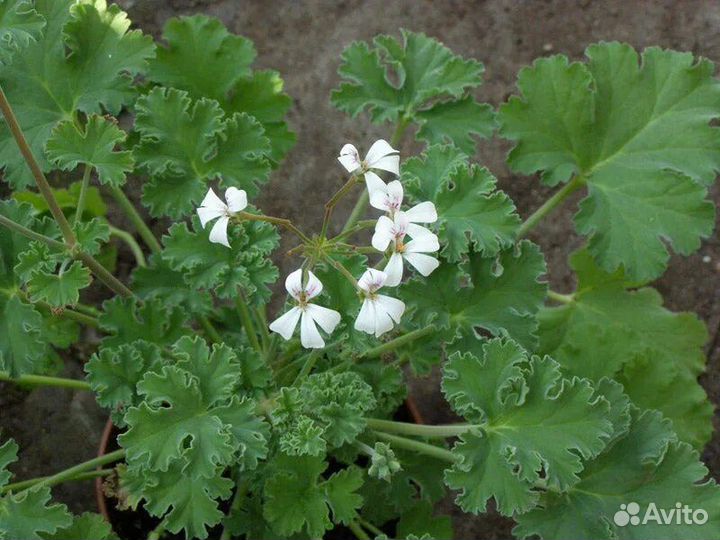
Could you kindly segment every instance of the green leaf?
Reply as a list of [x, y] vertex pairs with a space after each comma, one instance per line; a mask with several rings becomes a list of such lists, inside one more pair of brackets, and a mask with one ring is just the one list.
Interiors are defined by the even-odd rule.
[[45, 19], [34, 10], [33, 3], [29, 0], [4, 0], [0, 5], [0, 63], [8, 64], [15, 53], [34, 41], [40, 36], [45, 25]]
[[0, 537], [10, 540], [14, 539], [31, 540], [42, 540], [42, 533], [54, 534], [58, 529], [70, 526], [72, 522], [72, 516], [68, 513], [66, 505], [50, 503], [51, 495], [49, 486], [42, 486], [28, 489], [17, 494], [8, 494], [0, 499]]
[[416, 311], [419, 325], [434, 324], [439, 330], [440, 339], [451, 344], [460, 338], [468, 343], [473, 343], [482, 329], [494, 335], [509, 335], [530, 349], [535, 344], [537, 324], [536, 314], [545, 297], [546, 284], [540, 280], [545, 272], [545, 261], [538, 247], [527, 241], [521, 241], [516, 248], [511, 248], [500, 253], [497, 258], [484, 258], [477, 254], [470, 255], [467, 263], [462, 265], [443, 264], [427, 278], [411, 281], [401, 288], [401, 298]]
[[[720, 533], [720, 518], [715, 510], [720, 503], [720, 490], [714, 480], [706, 480], [707, 469], [699, 459], [698, 453], [685, 443], [678, 443], [669, 423], [656, 411], [639, 412], [636, 407], [631, 407], [631, 424], [628, 433], [594, 460], [587, 464], [579, 482], [563, 494], [545, 493], [540, 500], [542, 507], [515, 517], [519, 525], [513, 531], [516, 536], [523, 538], [536, 534], [543, 538], [628, 539], [667, 540], [681, 538], [701, 539], [718, 537]], [[678, 502], [693, 509], [704, 508], [710, 517], [705, 525], [678, 524], [673, 518], [667, 525], [651, 521], [637, 526], [617, 527], [612, 518], [620, 509], [620, 504], [639, 503], [641, 510], [639, 516], [642, 520], [648, 506], [653, 502], [658, 509], [674, 510]]]
[[528, 511], [537, 503], [539, 493], [533, 488], [541, 476], [550, 488], [564, 491], [578, 482], [584, 461], [599, 455], [613, 431], [613, 426], [607, 418], [610, 408], [608, 401], [597, 397], [589, 381], [581, 379], [562, 379], [559, 365], [550, 358], [529, 357], [518, 344], [510, 340], [494, 339], [482, 345], [479, 358], [471, 353], [453, 354], [446, 365], [443, 380], [443, 391], [456, 412], [477, 426], [462, 436], [452, 451], [461, 458], [445, 475], [448, 487], [461, 490], [456, 502], [466, 511], [477, 513], [485, 511], [488, 499], [494, 497], [499, 512], [506, 515]]
[[453, 144], [468, 155], [474, 155], [477, 142], [473, 135], [486, 139], [491, 138], [494, 132], [495, 125], [493, 108], [487, 104], [480, 104], [469, 96], [456, 101], [438, 103], [429, 109], [416, 112], [416, 119], [420, 126], [416, 138], [425, 141], [428, 145], [445, 144]]
[[425, 535], [432, 539], [439, 540], [450, 540], [454, 537], [451, 518], [445, 515], [437, 516], [433, 516], [433, 507], [428, 501], [420, 501], [410, 510], [402, 514], [398, 523], [396, 535], [399, 538], [408, 538], [414, 534], [416, 538]]
[[[58, 204], [63, 211], [69, 211], [74, 210], [77, 206], [82, 181], [78, 181], [70, 184], [69, 188], [53, 188], [52, 192]], [[97, 187], [93, 186], [88, 186], [86, 193], [86, 198], [84, 212], [84, 216], [91, 218], [105, 216], [107, 213], [107, 207], [101, 196]], [[49, 214], [49, 207], [47, 202], [41, 194], [33, 191], [15, 191], [12, 196], [15, 200], [31, 204], [38, 212]]]
[[12, 463], [17, 461], [18, 446], [13, 439], [8, 439], [0, 448], [0, 488], [4, 487], [9, 482], [12, 477], [12, 473], [8, 470], [8, 466]]
[[330, 508], [335, 522], [345, 522], [356, 516], [356, 510], [362, 503], [361, 497], [355, 493], [362, 483], [362, 476], [359, 470], [353, 467], [336, 473], [327, 480], [322, 480], [322, 475], [328, 464], [321, 458], [308, 456], [298, 457], [281, 456], [276, 462], [277, 472], [266, 480], [264, 487], [265, 501], [263, 512], [266, 519], [277, 534], [288, 536], [303, 530], [312, 538], [323, 536], [325, 531], [331, 529]]
[[288, 424], [279, 437], [279, 447], [282, 452], [288, 455], [295, 456], [307, 455], [314, 456], [324, 456], [327, 449], [326, 443], [322, 436], [325, 430], [312, 419], [306, 416], [301, 416]]
[[[495, 255], [501, 250], [514, 245], [516, 230], [520, 222], [513, 203], [506, 194], [496, 189], [496, 180], [487, 169], [467, 164], [467, 158], [453, 146], [430, 146], [422, 156], [411, 158], [405, 162], [403, 169], [403, 179], [408, 193], [414, 202], [432, 201], [437, 208], [440, 243], [443, 247], [441, 253], [449, 262], [459, 262], [471, 249], [486, 256]], [[437, 175], [442, 170], [442, 176]]]
[[117, 540], [118, 537], [114, 534], [110, 523], [108, 523], [102, 515], [93, 513], [86, 512], [78, 516], [73, 516], [73, 521], [70, 526], [59, 529], [52, 535], [44, 534], [43, 536], [44, 540], [65, 540], [72, 539], [95, 540]]
[[[129, 103], [135, 95], [131, 77], [145, 70], [146, 59], [153, 55], [154, 49], [151, 37], [145, 36], [138, 30], [128, 31], [130, 22], [117, 5], [107, 6], [105, 0], [91, 0], [81, 3], [64, 0], [36, 0], [35, 9], [47, 22], [43, 34], [14, 55], [12, 62], [0, 72], [0, 82], [37, 159], [44, 171], [49, 170], [50, 166], [44, 155], [45, 145], [54, 127], [62, 120], [70, 121], [77, 110], [88, 114], [99, 113], [104, 109], [111, 113], [118, 113], [123, 105]], [[5, 179], [16, 189], [33, 184], [32, 177], [5, 123], [0, 128], [0, 161], [5, 167]]]
[[245, 296], [255, 303], [265, 303], [270, 297], [269, 284], [277, 281], [278, 271], [267, 256], [278, 244], [279, 237], [275, 227], [266, 223], [254, 221], [231, 225], [228, 231], [231, 248], [215, 243], [208, 242], [208, 232], [201, 229], [198, 220], [194, 220], [195, 231], [190, 231], [185, 223], [178, 223], [169, 228], [169, 235], [163, 238], [164, 245], [163, 258], [174, 271], [182, 272], [186, 285], [197, 290], [211, 290], [222, 298], [235, 298], [239, 287]]
[[[540, 352], [552, 355], [563, 367], [566, 373], [597, 380], [607, 376], [622, 381], [636, 405], [660, 410], [673, 421], [681, 439], [701, 449], [710, 437], [713, 410], [696, 378], [704, 371], [705, 359], [703, 348], [707, 340], [707, 330], [695, 314], [670, 312], [662, 306], [662, 299], [658, 292], [649, 287], [633, 290], [621, 271], [610, 275], [596, 265], [585, 249], [571, 255], [570, 265], [578, 274], [578, 288], [569, 304], [540, 310]], [[670, 391], [677, 397], [673, 400], [661, 399]]]
[[587, 48], [588, 64], [571, 63], [563, 55], [540, 59], [532, 67], [522, 70], [518, 78], [521, 97], [512, 97], [500, 110], [501, 133], [518, 143], [509, 156], [509, 163], [515, 171], [529, 174], [543, 170], [543, 182], [552, 185], [566, 181], [576, 173], [588, 187], [588, 195], [581, 203], [575, 221], [577, 230], [590, 238], [589, 250], [604, 269], [612, 271], [622, 266], [630, 279], [646, 281], [661, 275], [670, 257], [665, 241], [678, 253], [687, 254], [697, 249], [701, 239], [712, 233], [714, 208], [706, 198], [705, 185], [711, 184], [720, 165], [720, 132], [708, 123], [720, 115], [720, 86], [713, 76], [713, 63], [703, 59], [694, 61], [692, 54], [649, 48], [640, 57], [630, 46], [617, 43], [603, 43]]
[[42, 364], [49, 350], [41, 332], [43, 321], [41, 316], [32, 305], [24, 303], [16, 296], [6, 296], [0, 293], [0, 368], [9, 372], [11, 377], [34, 373]]
[[44, 301], [55, 307], [74, 306], [79, 300], [79, 292], [91, 283], [91, 272], [80, 263], [76, 261], [62, 273], [58, 274], [41, 271], [33, 273], [28, 283], [28, 291], [33, 301]]
[[103, 303], [103, 311], [99, 319], [100, 328], [111, 335], [104, 338], [102, 343], [104, 347], [113, 347], [139, 340], [144, 340], [162, 346], [170, 345], [189, 332], [185, 324], [187, 320], [186, 313], [178, 307], [166, 308], [161, 300], [150, 300], [143, 302], [135, 299], [116, 297]]
[[115, 149], [126, 140], [126, 134], [112, 121], [102, 116], [91, 114], [88, 119], [83, 132], [79, 131], [74, 122], [67, 120], [56, 125], [47, 143], [47, 158], [62, 170], [72, 171], [81, 164], [95, 168], [100, 182], [117, 187], [124, 184], [127, 173], [132, 171], [134, 164], [132, 152]]

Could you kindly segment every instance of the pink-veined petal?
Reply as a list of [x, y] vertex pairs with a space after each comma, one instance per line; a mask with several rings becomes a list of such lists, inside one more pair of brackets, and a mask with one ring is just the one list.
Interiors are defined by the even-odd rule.
[[434, 257], [421, 253], [405, 253], [404, 257], [421, 275], [426, 276], [430, 275], [439, 265], [439, 261]]
[[399, 158], [398, 151], [392, 148], [387, 141], [380, 139], [374, 143], [369, 149], [365, 159], [368, 167], [371, 168], [384, 170], [399, 176]]
[[376, 298], [376, 302], [378, 310], [382, 309], [384, 311], [392, 318], [395, 323], [399, 323], [405, 310], [405, 305], [401, 300], [384, 295], [378, 295]]
[[440, 247], [438, 239], [435, 234], [430, 233], [430, 234], [423, 235], [416, 238], [405, 244], [405, 253], [433, 253], [438, 251]]
[[289, 340], [292, 336], [300, 318], [302, 311], [299, 307], [295, 306], [287, 312], [272, 322], [269, 326], [270, 330], [279, 334], [286, 340]]
[[358, 281], [358, 286], [364, 291], [372, 293], [381, 288], [384, 284], [387, 278], [386, 274], [383, 272], [369, 267], [363, 274]]
[[410, 222], [407, 226], [406, 233], [409, 236], [413, 239], [417, 239], [424, 238], [430, 236], [437, 236], [427, 228]]
[[327, 334], [331, 334], [340, 322], [341, 320], [341, 316], [339, 312], [325, 307], [314, 304], [308, 304], [306, 308], [306, 312]]
[[418, 204], [405, 212], [410, 222], [419, 223], [433, 223], [437, 221], [438, 215], [434, 203], [427, 201]]
[[227, 231], [229, 221], [229, 217], [225, 215], [221, 217], [216, 221], [211, 230], [209, 237], [209, 241], [213, 243], [218, 243], [224, 245], [229, 248], [231, 247], [228, 240]]
[[319, 295], [323, 291], [323, 286], [320, 280], [310, 271], [308, 273], [308, 280], [304, 290], [305, 290], [307, 299], [309, 300]]
[[382, 252], [386, 250], [389, 244], [394, 237], [394, 222], [386, 216], [381, 216], [377, 221], [371, 243], [374, 248]]
[[375, 307], [373, 302], [369, 299], [365, 299], [362, 305], [354, 324], [355, 329], [372, 335], [375, 331]]
[[410, 223], [405, 213], [401, 211], [399, 211], [394, 214], [393, 218], [394, 226], [394, 231], [396, 238], [402, 239], [407, 233], [407, 230]]
[[201, 225], [204, 229], [208, 222], [213, 220], [226, 214], [226, 209], [219, 209], [208, 207], [198, 207], [197, 210], [197, 214], [200, 220]]
[[301, 323], [301, 343], [304, 348], [322, 348], [325, 346], [325, 342], [319, 332], [313, 319], [306, 310], [302, 312]]
[[395, 211], [399, 211], [401, 208], [404, 196], [402, 184], [397, 179], [387, 184], [387, 198], [388, 202], [387, 204], [390, 210]]
[[379, 176], [372, 172], [370, 171], [365, 173], [365, 181], [369, 196], [370, 205], [374, 208], [385, 211], [387, 210], [386, 206], [387, 194], [387, 185]]
[[403, 271], [403, 256], [399, 253], [393, 253], [383, 271], [388, 275], [384, 286], [394, 287], [399, 285], [402, 279]]
[[303, 291], [302, 282], [302, 269], [297, 269], [299, 270], [294, 271], [288, 275], [285, 281], [285, 287], [288, 293], [296, 300], [300, 300], [300, 295]]
[[351, 144], [345, 144], [342, 148], [338, 160], [348, 172], [352, 173], [361, 167], [361, 162], [358, 150]]
[[233, 213], [240, 212], [246, 208], [248, 203], [247, 199], [247, 195], [245, 191], [234, 187], [231, 187], [226, 190], [225, 195], [229, 211]]

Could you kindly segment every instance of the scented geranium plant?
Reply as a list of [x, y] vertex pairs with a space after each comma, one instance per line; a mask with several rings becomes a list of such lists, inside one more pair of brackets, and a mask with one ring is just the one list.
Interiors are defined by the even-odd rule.
[[[694, 314], [669, 312], [650, 283], [664, 272], [671, 252], [690, 255], [713, 230], [714, 207], [706, 195], [720, 168], [720, 87], [710, 62], [685, 53], [613, 43], [592, 44], [579, 62], [560, 55], [539, 59], [518, 74], [517, 93], [497, 109], [476, 100], [483, 64], [456, 55], [433, 38], [409, 31], [350, 44], [342, 54], [333, 104], [354, 118], [368, 115], [384, 139], [340, 141], [326, 152], [326, 166], [343, 178], [338, 191], [326, 202], [321, 230], [311, 232], [281, 216], [269, 216], [256, 201], [295, 141], [284, 118], [292, 103], [277, 72], [253, 69], [254, 46], [210, 17], [170, 19], [159, 42], [131, 28], [125, 13], [102, 0], [2, 0], [0, 4], [0, 156], [6, 195], [0, 205], [0, 379], [9, 384], [59, 386], [92, 393], [110, 415], [116, 433], [101, 456], [45, 478], [13, 478], [22, 450], [9, 438], [0, 443], [0, 539], [103, 539], [118, 535], [101, 514], [74, 515], [52, 499], [52, 487], [62, 482], [102, 477], [108, 506], [144, 515], [150, 526], [131, 537], [242, 538], [452, 538], [451, 521], [434, 508], [447, 495], [468, 515], [494, 511], [514, 520], [517, 538], [720, 538], [720, 491], [698, 456], [711, 435], [713, 409], [697, 379], [704, 369], [706, 329]], [[564, 293], [548, 290], [543, 253], [525, 236], [575, 191], [584, 192], [574, 226], [587, 243], [569, 257], [578, 288]], [[478, 137], [510, 140], [509, 168], [557, 190], [524, 221], [489, 170], [472, 161]], [[410, 377], [424, 376], [436, 365], [442, 374], [440, 389], [457, 419], [444, 426], [398, 420]], [[281, 233], [295, 240], [284, 276], [275, 265]], [[86, 380], [61, 379], [62, 358], [83, 362]], [[358, 198], [349, 217], [332, 214], [344, 197]], [[404, 154], [410, 132], [424, 148], [419, 155]], [[635, 510], [653, 505], [660, 517], [648, 520]]]

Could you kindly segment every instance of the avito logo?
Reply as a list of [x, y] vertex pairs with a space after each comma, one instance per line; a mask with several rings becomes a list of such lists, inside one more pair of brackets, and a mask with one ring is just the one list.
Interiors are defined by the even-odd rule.
[[708, 521], [709, 517], [707, 511], [701, 508], [695, 509], [678, 502], [671, 509], [660, 508], [653, 502], [649, 503], [641, 518], [641, 506], [636, 502], [622, 503], [619, 510], [614, 514], [613, 519], [615, 524], [621, 527], [630, 525], [634, 526], [652, 523], [659, 525], [703, 525]]

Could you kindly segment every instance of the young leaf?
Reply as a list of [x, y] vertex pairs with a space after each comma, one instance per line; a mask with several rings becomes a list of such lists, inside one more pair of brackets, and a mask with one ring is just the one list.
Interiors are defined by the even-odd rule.
[[[117, 5], [107, 6], [105, 0], [91, 0], [81, 3], [65, 0], [36, 0], [35, 9], [47, 22], [43, 34], [14, 55], [13, 61], [0, 72], [0, 83], [15, 111], [22, 129], [43, 169], [47, 171], [50, 165], [44, 156], [45, 145], [58, 121], [71, 120], [76, 109], [88, 114], [99, 113], [104, 109], [116, 114], [135, 95], [131, 77], [145, 70], [146, 59], [153, 55], [154, 49], [151, 37], [145, 36], [138, 30], [128, 31], [130, 22]], [[33, 183], [32, 177], [5, 123], [0, 126], [0, 162], [5, 166], [5, 179], [16, 189]]]
[[577, 230], [590, 238], [589, 249], [601, 266], [611, 272], [622, 265], [630, 279], [647, 281], [660, 275], [666, 267], [669, 255], [664, 239], [679, 253], [687, 254], [699, 248], [700, 239], [709, 235], [713, 226], [713, 206], [706, 198], [705, 185], [711, 184], [720, 165], [720, 132], [708, 122], [720, 115], [720, 85], [713, 77], [713, 63], [703, 59], [694, 62], [692, 55], [653, 48], [646, 49], [640, 62], [637, 54], [630, 46], [617, 43], [603, 43], [587, 48], [588, 65], [569, 63], [563, 55], [542, 59], [520, 73], [518, 80], [521, 97], [513, 97], [499, 110], [503, 136], [519, 142], [508, 158], [512, 169], [528, 174], [543, 170], [543, 182], [552, 185], [566, 181], [575, 173], [588, 187], [588, 196], [582, 201], [575, 221]]
[[74, 306], [79, 300], [79, 292], [91, 283], [91, 272], [80, 263], [76, 261], [62, 273], [46, 272], [42, 270], [33, 273], [28, 283], [28, 292], [34, 301], [40, 300], [59, 308], [67, 305]]
[[[453, 146], [432, 146], [420, 157], [413, 157], [406, 161], [403, 168], [403, 178], [408, 194], [415, 202], [432, 201], [437, 208], [440, 243], [443, 247], [441, 254], [450, 262], [458, 262], [471, 250], [489, 257], [514, 244], [515, 232], [520, 222], [513, 203], [506, 194], [496, 189], [496, 180], [487, 169], [467, 164], [467, 158]], [[443, 176], [437, 176], [438, 171], [446, 172]]]
[[61, 169], [69, 171], [73, 170], [80, 164], [92, 167], [96, 170], [100, 183], [120, 186], [125, 183], [126, 174], [133, 170], [134, 162], [131, 151], [116, 150], [116, 147], [125, 141], [126, 135], [115, 123], [102, 116], [94, 114], [89, 116], [83, 132], [79, 131], [74, 122], [67, 120], [60, 123], [54, 128], [47, 144], [47, 153], [48, 159]]
[[[579, 482], [563, 494], [545, 493], [540, 501], [542, 507], [516, 517], [518, 524], [513, 533], [522, 539], [537, 534], [542, 538], [619, 539], [667, 540], [679, 538], [715, 538], [720, 534], [720, 518], [714, 510], [720, 503], [720, 490], [714, 480], [706, 480], [707, 470], [700, 460], [697, 452], [685, 443], [678, 443], [669, 423], [656, 411], [641, 411], [631, 406], [631, 423], [629, 431], [598, 457], [587, 464]], [[637, 502], [644, 510], [651, 502], [664, 511], [675, 510], [678, 502], [694, 509], [705, 509], [710, 519], [704, 524], [681, 524], [672, 519], [666, 524], [650, 521], [639, 526], [619, 527], [614, 524], [613, 517], [623, 504]]]
[[144, 340], [162, 346], [170, 345], [182, 336], [189, 332], [185, 324], [187, 320], [186, 313], [178, 307], [166, 308], [161, 300], [150, 300], [142, 303], [136, 299], [116, 297], [103, 303], [103, 312], [99, 319], [100, 328], [111, 335], [104, 338], [102, 343], [104, 347], [113, 347], [139, 340]]
[[64, 504], [50, 503], [51, 495], [49, 486], [31, 488], [16, 494], [7, 494], [0, 498], [0, 538], [31, 540], [42, 540], [44, 533], [54, 534], [58, 529], [70, 526], [72, 522], [72, 517]]
[[429, 278], [411, 281], [401, 289], [401, 298], [417, 311], [420, 325], [435, 324], [444, 342], [453, 343], [459, 338], [469, 343], [474, 342], [480, 328], [494, 335], [508, 334], [521, 343], [531, 348], [536, 340], [537, 321], [535, 316], [545, 297], [546, 284], [540, 280], [545, 271], [544, 259], [538, 247], [527, 241], [522, 241], [517, 247], [501, 252], [497, 258], [484, 258], [477, 254], [470, 254], [467, 264], [456, 266], [444, 263]]
[[536, 505], [539, 494], [533, 489], [543, 473], [548, 486], [562, 492], [578, 482], [583, 462], [599, 454], [612, 434], [613, 426], [607, 418], [610, 408], [608, 401], [594, 395], [594, 389], [586, 379], [562, 379], [559, 365], [550, 358], [528, 357], [519, 345], [509, 340], [493, 339], [481, 346], [479, 358], [471, 353], [453, 354], [446, 366], [443, 379], [443, 392], [456, 411], [478, 426], [462, 436], [452, 451], [461, 459], [445, 474], [448, 487], [461, 490], [456, 502], [466, 511], [477, 513], [485, 511], [487, 501], [493, 496], [499, 512], [505, 515], [525, 512]]
[[78, 516], [73, 516], [73, 520], [72, 525], [58, 529], [54, 534], [45, 534], [41, 537], [45, 540], [63, 540], [72, 539], [95, 540], [118, 540], [118, 537], [113, 533], [111, 525], [102, 515], [86, 512]]
[[[562, 365], [566, 373], [596, 380], [612, 376], [622, 382], [636, 405], [645, 408], [657, 408], [673, 421], [681, 439], [699, 448], [706, 443], [712, 430], [711, 421], [713, 410], [696, 378], [704, 370], [705, 360], [703, 348], [708, 336], [704, 325], [694, 314], [670, 312], [662, 306], [662, 299], [657, 291], [648, 287], [633, 291], [622, 272], [608, 274], [596, 265], [585, 249], [572, 255], [569, 263], [577, 273], [579, 282], [571, 303], [557, 307], [546, 307], [539, 312], [540, 352], [551, 355]], [[674, 400], [660, 399], [670, 388], [677, 396]]]
[[342, 53], [342, 63], [338, 71], [344, 81], [332, 92], [331, 100], [336, 107], [354, 117], [367, 109], [374, 123], [416, 121], [420, 126], [417, 137], [431, 144], [451, 142], [469, 154], [474, 153], [473, 133], [486, 137], [493, 133], [494, 124], [491, 106], [479, 104], [465, 93], [480, 85], [484, 67], [476, 60], [466, 60], [454, 54], [440, 42], [423, 34], [402, 30], [402, 43], [390, 36], [382, 35], [375, 38], [372, 45], [362, 42], [354, 42]]
[[193, 101], [186, 92], [175, 89], [156, 88], [136, 102], [137, 113], [135, 127], [140, 135], [140, 141], [134, 151], [137, 162], [148, 170], [152, 177], [143, 194], [144, 199], [155, 215], [166, 215], [176, 218], [189, 213], [207, 191], [206, 182], [217, 177], [225, 187], [233, 186], [244, 189], [251, 198], [258, 192], [258, 184], [266, 182], [270, 168], [267, 158], [270, 150], [270, 145], [261, 125], [248, 114], [234, 114], [226, 119], [218, 102], [205, 98]]
[[29, 0], [6, 0], [0, 4], [0, 63], [8, 65], [15, 53], [37, 39], [45, 26], [45, 20], [34, 8], [33, 3]]

